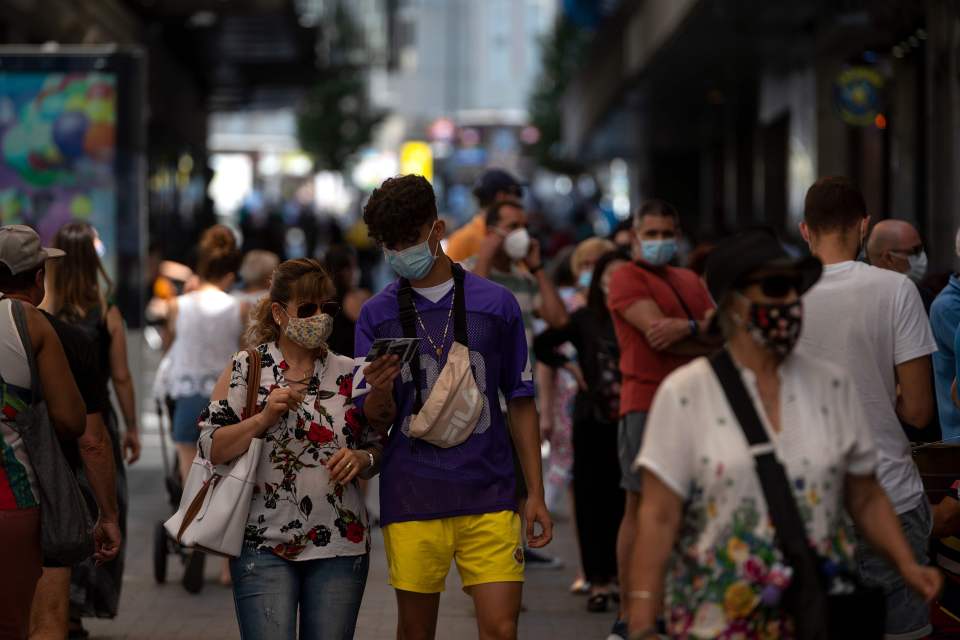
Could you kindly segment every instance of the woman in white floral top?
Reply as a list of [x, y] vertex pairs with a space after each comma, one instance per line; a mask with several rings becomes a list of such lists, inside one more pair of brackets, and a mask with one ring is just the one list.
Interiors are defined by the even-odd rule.
[[[637, 465], [643, 469], [644, 492], [639, 520], [641, 524], [633, 564], [629, 604], [631, 639], [655, 638], [657, 611], [664, 610], [670, 638], [793, 638], [795, 623], [784, 606], [793, 573], [779, 548], [751, 451], [708, 359], [700, 358], [667, 377], [654, 399]], [[800, 296], [816, 282], [822, 269], [817, 259], [791, 260], [771, 234], [758, 231], [733, 238], [719, 247], [708, 261], [706, 279], [712, 296], [720, 303], [716, 319], [727, 340], [727, 346], [792, 487], [809, 543], [819, 555], [828, 574], [852, 567], [854, 538], [846, 526], [845, 509], [865, 538], [887, 557], [909, 586], [929, 600], [935, 596], [943, 580], [937, 572], [917, 563], [887, 497], [875, 479], [876, 455], [858, 396], [847, 373], [794, 350], [802, 318]]]
[[[230, 375], [222, 377], [201, 420], [200, 454], [215, 464], [224, 464], [245, 453], [254, 437], [264, 438], [242, 555], [230, 561], [235, 603], [242, 638], [297, 638], [298, 610], [300, 637], [313, 639], [352, 638], [368, 572], [369, 523], [356, 478], [370, 478], [377, 470], [382, 454], [380, 434], [351, 402], [354, 360], [330, 352], [326, 344], [336, 312], [333, 283], [317, 260], [301, 259], [283, 262], [274, 274], [269, 296], [255, 308], [247, 344], [256, 344], [262, 362], [257, 415], [243, 416], [247, 395], [248, 353], [235, 354]], [[378, 384], [390, 385], [399, 368], [385, 361], [371, 378]]]

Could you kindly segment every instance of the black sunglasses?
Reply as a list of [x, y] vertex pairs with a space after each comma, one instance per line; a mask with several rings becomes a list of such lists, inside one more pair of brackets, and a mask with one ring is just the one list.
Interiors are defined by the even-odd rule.
[[339, 313], [340, 305], [335, 302], [329, 301], [318, 304], [316, 303], [304, 303], [297, 306], [296, 311], [296, 317], [303, 319], [312, 317], [317, 315], [318, 310], [326, 315], [335, 316]]
[[802, 279], [799, 275], [793, 274], [778, 274], [757, 278], [749, 279], [744, 282], [744, 287], [755, 284], [759, 285], [764, 296], [771, 298], [782, 298], [787, 296], [791, 292], [800, 293], [802, 286]]

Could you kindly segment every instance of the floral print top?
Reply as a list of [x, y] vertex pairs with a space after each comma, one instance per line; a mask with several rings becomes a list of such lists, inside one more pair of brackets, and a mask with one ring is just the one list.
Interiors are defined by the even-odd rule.
[[[780, 553], [749, 447], [707, 359], [701, 358], [677, 370], [660, 386], [647, 420], [644, 442], [636, 464], [651, 472], [685, 501], [684, 516], [666, 578], [665, 597], [670, 637], [685, 639], [714, 638], [772, 639], [792, 637], [792, 621], [778, 605], [792, 573]], [[752, 372], [742, 368], [741, 375], [792, 485], [809, 540], [826, 562], [852, 568], [854, 538], [843, 508], [845, 476], [874, 474], [877, 457], [860, 402], [847, 373], [796, 352], [780, 365], [780, 432], [774, 432], [766, 418]]]
[[[244, 542], [289, 560], [305, 560], [365, 554], [370, 550], [369, 526], [362, 495], [356, 481], [344, 486], [331, 482], [324, 464], [341, 448], [382, 448], [377, 431], [369, 425], [351, 399], [354, 364], [352, 359], [329, 352], [324, 362], [318, 358], [313, 376], [307, 384], [304, 400], [296, 411], [289, 411], [277, 424], [266, 431], [256, 477], [256, 483]], [[248, 357], [246, 351], [235, 354], [227, 399], [209, 404], [200, 417], [201, 436], [198, 444], [201, 456], [208, 457], [215, 429], [240, 421], [246, 404]], [[273, 388], [287, 386], [284, 376], [287, 365], [275, 343], [259, 345], [262, 366], [258, 403], [261, 408]]]

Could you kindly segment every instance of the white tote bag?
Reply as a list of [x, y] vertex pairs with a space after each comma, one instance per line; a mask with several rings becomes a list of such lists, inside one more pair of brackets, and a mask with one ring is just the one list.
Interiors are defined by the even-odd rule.
[[[257, 469], [263, 442], [263, 438], [254, 438], [245, 453], [227, 465], [214, 465], [198, 454], [194, 459], [185, 484], [178, 510], [165, 524], [166, 531], [180, 544], [187, 547], [195, 547], [215, 554], [234, 557], [240, 556], [251, 504]], [[260, 377], [260, 353], [251, 348], [248, 352], [247, 399], [245, 417], [252, 417], [255, 413]]]

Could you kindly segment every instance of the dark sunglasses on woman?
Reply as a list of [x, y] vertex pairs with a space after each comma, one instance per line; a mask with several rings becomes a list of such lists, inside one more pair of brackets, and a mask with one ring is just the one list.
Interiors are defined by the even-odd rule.
[[755, 284], [759, 285], [764, 296], [771, 298], [784, 298], [791, 292], [799, 292], [802, 284], [800, 275], [795, 274], [778, 274], [746, 280], [744, 284], [747, 286]]
[[318, 311], [324, 314], [332, 316], [336, 316], [340, 309], [340, 305], [336, 302], [329, 301], [317, 304], [313, 302], [300, 304], [296, 309], [296, 317], [303, 319], [317, 315]]

